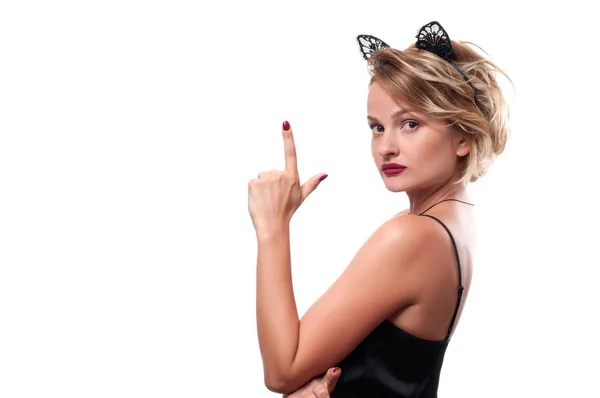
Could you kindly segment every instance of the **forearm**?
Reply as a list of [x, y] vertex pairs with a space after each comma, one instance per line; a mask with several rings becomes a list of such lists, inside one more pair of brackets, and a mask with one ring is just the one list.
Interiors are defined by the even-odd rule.
[[293, 291], [290, 258], [290, 239], [289, 224], [277, 229], [258, 235], [257, 282], [257, 318], [258, 336], [267, 386], [275, 388], [287, 382], [288, 373], [292, 366], [298, 345], [299, 335], [299, 318]]

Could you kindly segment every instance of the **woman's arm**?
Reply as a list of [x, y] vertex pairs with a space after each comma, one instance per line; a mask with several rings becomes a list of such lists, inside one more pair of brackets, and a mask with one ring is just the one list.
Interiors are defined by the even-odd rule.
[[428, 271], [426, 267], [416, 265], [430, 264], [432, 253], [424, 249], [424, 245], [435, 231], [419, 218], [402, 216], [394, 218], [385, 223], [369, 238], [340, 277], [312, 306], [300, 322], [293, 293], [290, 260], [290, 245], [289, 224], [258, 235], [257, 288], [257, 316], [258, 336], [264, 367], [265, 383], [270, 390], [282, 393], [290, 393], [343, 359], [374, 329], [391, 314], [415, 301], [419, 283]]

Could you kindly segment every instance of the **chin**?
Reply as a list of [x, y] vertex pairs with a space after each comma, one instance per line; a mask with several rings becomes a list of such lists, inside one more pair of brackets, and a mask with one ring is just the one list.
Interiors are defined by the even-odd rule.
[[404, 182], [400, 181], [394, 181], [393, 177], [392, 179], [391, 179], [384, 176], [384, 181], [383, 181], [386, 188], [391, 192], [393, 192], [398, 193], [407, 191], [407, 190], [411, 188]]

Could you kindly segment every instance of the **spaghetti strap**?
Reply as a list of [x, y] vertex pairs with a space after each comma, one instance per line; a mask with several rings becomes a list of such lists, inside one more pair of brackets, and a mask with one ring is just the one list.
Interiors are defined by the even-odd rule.
[[448, 340], [452, 332], [454, 325], [458, 312], [462, 298], [464, 288], [462, 284], [462, 274], [460, 260], [457, 246], [454, 238], [451, 232], [447, 226], [439, 219], [434, 216], [426, 214], [421, 213], [420, 216], [428, 217], [437, 221], [446, 231], [450, 237], [454, 250], [456, 258], [458, 270], [459, 282], [458, 297], [456, 305], [448, 331], [446, 338]]

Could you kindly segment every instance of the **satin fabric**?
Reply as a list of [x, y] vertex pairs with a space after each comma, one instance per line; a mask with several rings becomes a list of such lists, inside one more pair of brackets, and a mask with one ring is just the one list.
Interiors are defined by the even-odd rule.
[[337, 365], [343, 371], [330, 398], [436, 398], [439, 379], [445, 353], [449, 340], [431, 341], [421, 339], [404, 331], [388, 321], [384, 321], [359, 344], [342, 362]]

